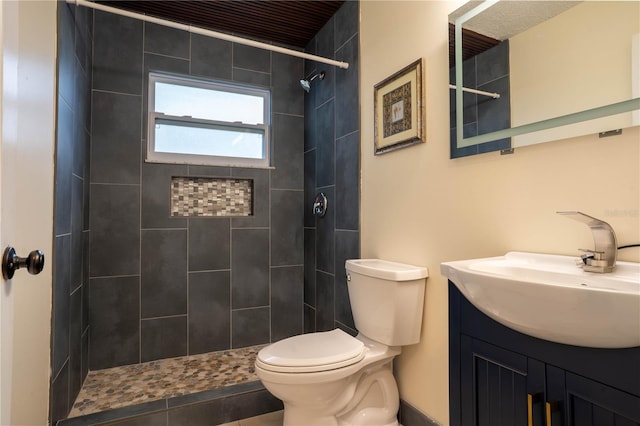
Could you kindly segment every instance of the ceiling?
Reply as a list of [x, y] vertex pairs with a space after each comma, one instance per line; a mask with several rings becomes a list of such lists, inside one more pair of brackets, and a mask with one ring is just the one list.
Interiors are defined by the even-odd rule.
[[[529, 0], [525, 1], [500, 1], [485, 11], [464, 23], [463, 34], [463, 61], [485, 51], [505, 40], [549, 19], [580, 3], [578, 0], [561, 1], [553, 0]], [[477, 0], [471, 0], [449, 15], [449, 46], [450, 68], [454, 65], [455, 42], [453, 21], [478, 5], [483, 1]]]
[[344, 2], [344, 0], [325, 0], [321, 1], [299, 0], [274, 1], [258, 0], [198, 0], [194, 1], [174, 0], [141, 0], [135, 1], [111, 0], [97, 2], [106, 5], [212, 30], [300, 48], [304, 48], [313, 37], [331, 18]]

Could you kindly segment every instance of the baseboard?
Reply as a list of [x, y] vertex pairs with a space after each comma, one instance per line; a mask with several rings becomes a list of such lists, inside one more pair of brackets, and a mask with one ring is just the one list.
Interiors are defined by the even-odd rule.
[[404, 426], [442, 426], [441, 424], [432, 419], [428, 416], [421, 412], [410, 404], [405, 401], [401, 399], [400, 402], [399, 418], [399, 422]]

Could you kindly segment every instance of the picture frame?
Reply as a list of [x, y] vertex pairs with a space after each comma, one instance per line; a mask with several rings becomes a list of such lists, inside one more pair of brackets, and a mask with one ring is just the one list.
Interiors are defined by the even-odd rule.
[[423, 67], [423, 60], [420, 58], [404, 68], [374, 86], [374, 150], [376, 156], [395, 150], [424, 142], [424, 120]]

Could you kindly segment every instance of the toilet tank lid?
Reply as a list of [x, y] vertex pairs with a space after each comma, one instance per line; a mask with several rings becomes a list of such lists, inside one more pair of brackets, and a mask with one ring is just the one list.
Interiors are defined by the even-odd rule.
[[405, 281], [421, 279], [428, 277], [428, 271], [426, 267], [423, 267], [400, 263], [377, 259], [348, 259], [345, 264], [346, 270], [350, 272], [382, 279], [397, 281]]

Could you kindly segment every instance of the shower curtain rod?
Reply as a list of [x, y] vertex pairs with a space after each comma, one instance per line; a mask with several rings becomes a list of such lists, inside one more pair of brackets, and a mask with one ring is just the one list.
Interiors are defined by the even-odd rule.
[[[491, 97], [495, 99], [501, 98], [499, 97], [502, 96], [498, 93], [482, 91], [480, 90], [463, 87], [462, 86], [462, 91], [464, 92], [468, 92], [472, 93]], [[456, 85], [450, 84], [449, 87], [451, 89], [456, 89]]]
[[343, 69], [348, 69], [349, 63], [309, 54], [302, 52], [269, 44], [209, 30], [202, 28], [153, 17], [147, 15], [131, 12], [108, 6], [84, 0], [66, 0], [68, 3], [91, 8], [132, 18], [169, 27], [223, 40], [280, 53], [330, 65], [336, 66]]

